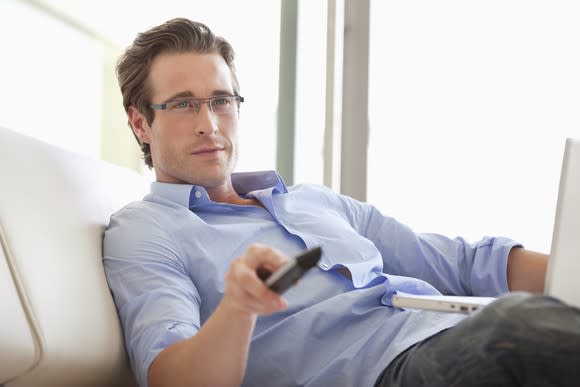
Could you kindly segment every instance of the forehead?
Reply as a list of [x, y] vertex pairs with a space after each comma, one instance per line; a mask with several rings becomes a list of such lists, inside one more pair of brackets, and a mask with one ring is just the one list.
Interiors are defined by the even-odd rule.
[[218, 54], [174, 53], [164, 53], [157, 56], [152, 62], [149, 74], [149, 80], [152, 92], [152, 100], [166, 99], [178, 93], [188, 92], [198, 98], [205, 98], [213, 95], [217, 92], [227, 92], [233, 95], [233, 81], [231, 72], [225, 60]]

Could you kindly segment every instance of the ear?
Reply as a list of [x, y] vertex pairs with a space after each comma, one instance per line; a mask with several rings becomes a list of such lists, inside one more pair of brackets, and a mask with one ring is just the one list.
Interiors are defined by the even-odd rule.
[[127, 113], [130, 124], [135, 135], [142, 143], [151, 144], [151, 136], [150, 138], [151, 129], [147, 122], [145, 117], [139, 110], [132, 105], [128, 109]]

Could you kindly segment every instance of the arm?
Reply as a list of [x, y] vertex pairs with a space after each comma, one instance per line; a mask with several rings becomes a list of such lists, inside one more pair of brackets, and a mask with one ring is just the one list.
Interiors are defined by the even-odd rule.
[[351, 222], [361, 235], [370, 240], [380, 252], [385, 273], [419, 279], [427, 282], [446, 295], [481, 296], [496, 296], [509, 291], [506, 268], [509, 254], [518, 243], [510, 239], [501, 237], [485, 237], [475, 242], [470, 242], [461, 237], [451, 238], [442, 235], [427, 233], [417, 233], [395, 219], [384, 215], [374, 207], [350, 201], [349, 203], [354, 209], [349, 212], [358, 216]]
[[513, 248], [510, 252], [508, 258], [507, 272], [508, 284], [510, 291], [525, 291], [538, 293], [543, 292], [545, 283], [545, 277], [547, 266], [547, 255], [531, 251], [521, 248]]
[[222, 300], [212, 315], [195, 336], [169, 346], [160, 353], [150, 367], [148, 377], [149, 387], [166, 386], [239, 386], [244, 376], [251, 335], [258, 315], [271, 313], [285, 309], [286, 303], [280, 296], [269, 290], [257, 276], [256, 269], [261, 266], [272, 272], [284, 263], [285, 258], [272, 249], [254, 245], [248, 249], [244, 255], [233, 261], [226, 276], [226, 290]]

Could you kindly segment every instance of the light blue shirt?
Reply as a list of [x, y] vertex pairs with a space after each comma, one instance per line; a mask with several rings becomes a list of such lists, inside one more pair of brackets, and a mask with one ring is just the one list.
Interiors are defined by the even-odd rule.
[[[506, 275], [507, 255], [516, 242], [505, 238], [486, 238], [471, 244], [460, 238], [453, 239], [433, 234], [419, 234], [368, 204], [337, 194], [323, 186], [303, 185], [287, 188], [275, 172], [233, 174], [234, 189], [243, 196], [257, 198], [266, 208], [215, 203], [201, 186], [153, 183], [149, 194], [140, 202], [132, 203], [113, 215], [104, 241], [104, 261], [106, 273], [123, 326], [128, 354], [140, 385], [147, 386], [147, 371], [155, 357], [170, 344], [195, 335], [221, 300], [225, 287], [224, 277], [232, 260], [243, 253], [251, 243], [271, 245], [291, 257], [307, 248], [321, 246], [323, 254], [317, 268], [311, 269], [299, 283], [284, 294], [290, 306], [284, 312], [258, 318], [252, 340], [243, 386], [371, 386], [390, 361], [409, 346], [459, 322], [464, 315], [399, 309], [391, 306], [391, 297], [395, 292], [495, 296], [508, 291]], [[352, 274], [352, 281], [331, 268], [346, 267]]]

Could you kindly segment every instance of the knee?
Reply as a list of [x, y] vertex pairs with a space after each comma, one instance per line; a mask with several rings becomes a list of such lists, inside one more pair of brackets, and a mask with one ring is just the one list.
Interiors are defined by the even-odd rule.
[[514, 321], [522, 320], [526, 321], [529, 319], [538, 318], [542, 319], [548, 317], [547, 313], [568, 308], [564, 303], [557, 299], [546, 295], [538, 295], [522, 292], [515, 292], [499, 298], [497, 301], [489, 305], [491, 311], [501, 320]]
[[534, 340], [535, 337], [542, 337], [554, 330], [558, 331], [567, 320], [566, 315], [571, 313], [578, 313], [557, 299], [549, 296], [524, 293], [514, 293], [500, 298], [483, 310], [490, 315], [486, 319], [490, 333], [495, 342], [505, 340], [514, 342]]

